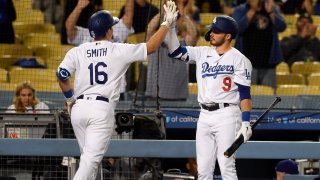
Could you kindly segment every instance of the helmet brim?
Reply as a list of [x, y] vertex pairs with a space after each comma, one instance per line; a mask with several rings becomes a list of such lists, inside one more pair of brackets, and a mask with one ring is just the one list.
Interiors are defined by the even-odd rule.
[[116, 25], [120, 20], [118, 19], [120, 18], [114, 17], [113, 18], [113, 22], [112, 26]]

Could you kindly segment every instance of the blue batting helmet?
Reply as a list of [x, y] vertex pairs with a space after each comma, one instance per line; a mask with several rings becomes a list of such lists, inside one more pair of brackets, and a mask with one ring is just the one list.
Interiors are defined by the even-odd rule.
[[119, 22], [119, 19], [117, 17], [113, 17], [111, 13], [109, 11], [105, 10], [100, 10], [92, 15], [89, 20], [88, 25], [90, 36], [96, 39], [103, 38], [106, 34], [107, 30]]
[[238, 32], [238, 25], [236, 21], [236, 20], [229, 16], [223, 15], [219, 15], [214, 18], [209, 30], [205, 35], [205, 39], [206, 41], [210, 41], [210, 34], [212, 31], [218, 33], [230, 33], [233, 39], [235, 38]]

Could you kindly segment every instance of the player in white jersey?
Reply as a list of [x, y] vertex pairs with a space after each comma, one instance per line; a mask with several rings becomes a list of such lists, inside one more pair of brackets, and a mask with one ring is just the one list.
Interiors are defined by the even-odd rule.
[[[73, 48], [66, 54], [57, 71], [57, 76], [59, 79], [59, 84], [67, 100], [67, 107], [71, 117], [71, 121], [80, 149], [81, 154], [79, 167], [74, 178], [76, 180], [95, 180], [97, 173], [98, 166], [107, 150], [112, 135], [114, 131], [115, 117], [114, 111], [119, 98], [119, 81], [132, 62], [145, 60], [148, 54], [155, 52], [164, 39], [169, 28], [176, 18], [178, 13], [174, 2], [169, 0], [165, 7], [166, 18], [157, 32], [146, 43], [134, 44], [130, 44], [114, 43], [110, 42], [113, 32], [112, 26], [118, 23], [119, 19], [111, 15], [109, 11], [102, 10], [94, 14], [90, 17], [88, 27], [91, 35], [95, 41], [82, 44], [80, 46]], [[69, 79], [72, 74], [75, 74], [74, 91], [72, 90]]]
[[[90, 1], [91, 0], [79, 0], [77, 4], [77, 5], [72, 12], [68, 17], [65, 24], [67, 33], [67, 37], [68, 43], [77, 46], [83, 43], [88, 42], [92, 42], [94, 39], [91, 37], [88, 29], [76, 25], [76, 24], [83, 9], [87, 7], [89, 5]], [[134, 4], [134, 0], [127, 0], [125, 7], [125, 13], [124, 15], [117, 24], [113, 26], [113, 39], [112, 37], [113, 42], [115, 42], [124, 43], [129, 35], [134, 33], [134, 30], [132, 26], [133, 12], [133, 8]], [[126, 91], [126, 84], [127, 86], [125, 75], [121, 78], [120, 83], [120, 92], [123, 93]]]
[[198, 100], [201, 107], [200, 115], [197, 123], [196, 142], [196, 150], [198, 170], [198, 180], [212, 180], [216, 161], [218, 160], [223, 180], [236, 180], [237, 177], [234, 157], [226, 158], [223, 153], [233, 142], [237, 136], [243, 135], [245, 143], [252, 135], [250, 124], [251, 100], [250, 91], [252, 64], [243, 54], [231, 46], [231, 41], [236, 37], [238, 30], [237, 22], [231, 17], [227, 16], [218, 16], [214, 18], [209, 31], [208, 31], [204, 38], [211, 43], [212, 47], [203, 46], [199, 47], [181, 46], [177, 38], [174, 27], [170, 29], [166, 38], [170, 54], [169, 56], [186, 62], [195, 61], [197, 66], [196, 75], [198, 86]]

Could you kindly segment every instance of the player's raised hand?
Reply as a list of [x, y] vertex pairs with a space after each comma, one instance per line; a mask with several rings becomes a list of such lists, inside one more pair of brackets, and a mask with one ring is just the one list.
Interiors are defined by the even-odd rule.
[[82, 9], [80, 10], [84, 9], [87, 5], [88, 7], [88, 4], [91, 2], [88, 0], [79, 0], [77, 4], [77, 8]]
[[171, 26], [173, 25], [177, 18], [178, 12], [175, 2], [171, 0], [168, 0], [166, 4], [163, 5], [165, 13], [164, 20], [164, 22], [160, 25], [164, 25], [168, 27], [168, 28], [172, 28], [175, 26]]
[[247, 121], [243, 121], [240, 129], [237, 134], [236, 138], [237, 140], [239, 136], [242, 135], [244, 139], [244, 142], [242, 143], [246, 143], [250, 138], [252, 134], [252, 130], [250, 124], [251, 123]]

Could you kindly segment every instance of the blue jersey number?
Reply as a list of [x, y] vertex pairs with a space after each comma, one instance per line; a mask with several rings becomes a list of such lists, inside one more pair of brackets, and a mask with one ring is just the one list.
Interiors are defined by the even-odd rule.
[[[103, 68], [108, 66], [103, 62], [99, 62], [95, 65], [94, 66], [92, 62], [88, 67], [88, 68], [90, 71], [90, 85], [93, 85], [94, 81], [98, 84], [105, 84], [107, 82], [108, 78], [108, 77], [107, 73], [101, 70], [99, 72], [99, 67]], [[100, 76], [100, 80], [99, 78]]]

